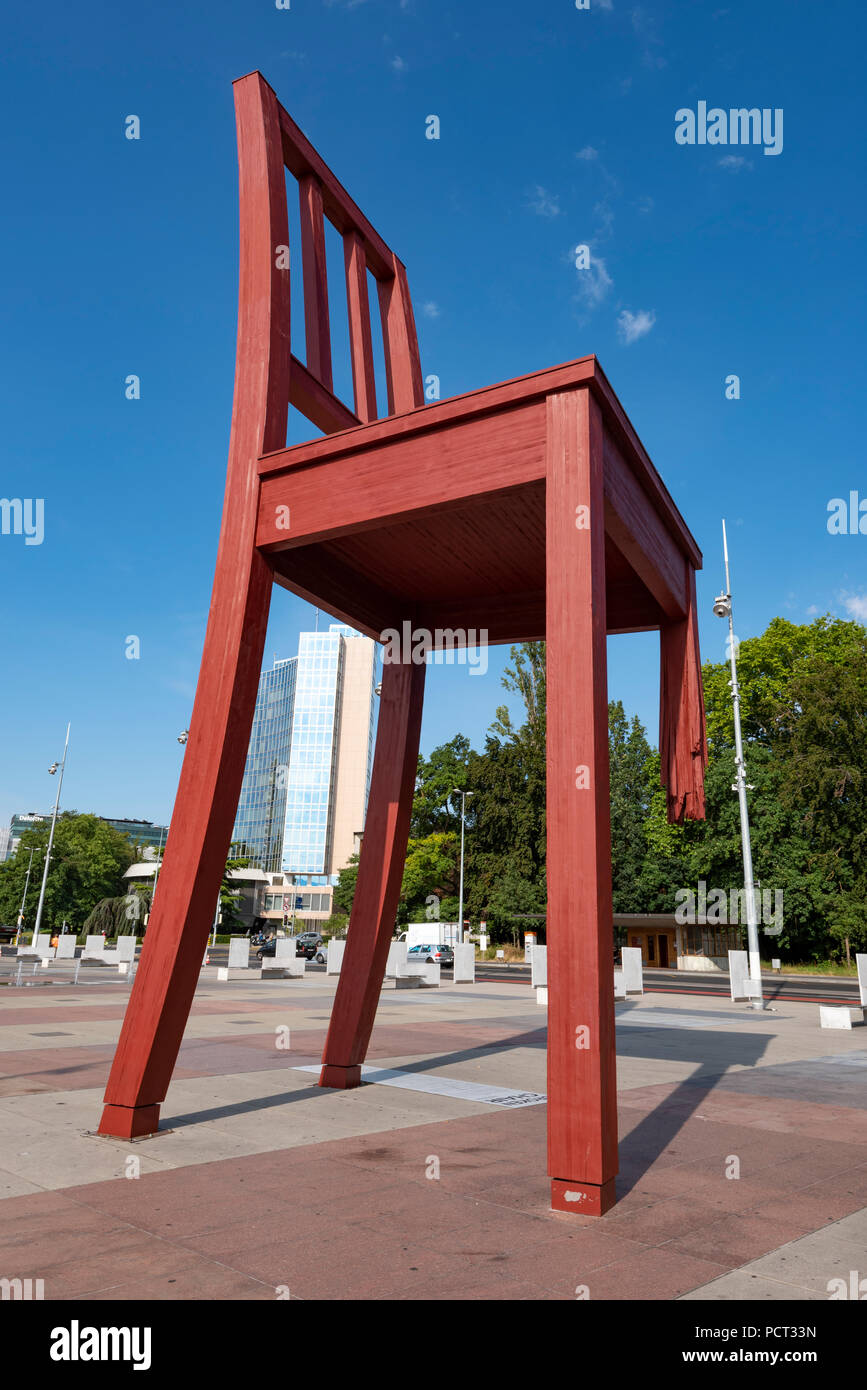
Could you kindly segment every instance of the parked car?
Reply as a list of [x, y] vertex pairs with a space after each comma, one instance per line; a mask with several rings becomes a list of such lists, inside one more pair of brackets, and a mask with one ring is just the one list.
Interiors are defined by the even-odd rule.
[[324, 943], [316, 948], [315, 954], [313, 957], [316, 963], [322, 965], [327, 964], [327, 945]]
[[13, 926], [0, 926], [0, 944], [12, 942], [16, 936], [17, 928]]
[[420, 944], [408, 949], [407, 956], [407, 961], [421, 961], [425, 963], [435, 963], [448, 966], [454, 964], [454, 955], [453, 948], [447, 944]]
[[314, 959], [321, 946], [323, 945], [323, 937], [318, 932], [307, 932], [299, 934], [296, 939], [298, 955], [305, 955], [308, 960]]
[[[294, 940], [296, 957], [304, 957], [308, 960], [312, 958], [316, 950], [316, 941], [308, 939], [308, 934], [283, 939]], [[272, 957], [276, 955], [277, 938], [273, 937], [265, 941], [256, 953], [257, 959], [261, 960], [265, 957]]]

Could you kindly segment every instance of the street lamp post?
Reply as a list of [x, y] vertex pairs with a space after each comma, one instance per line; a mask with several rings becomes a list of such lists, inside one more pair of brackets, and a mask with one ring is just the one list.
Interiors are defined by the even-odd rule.
[[60, 774], [46, 853], [40, 893], [32, 939], [34, 944], [37, 940], [41, 922], [46, 887], [55, 830], [69, 741], [70, 726], [68, 723], [63, 758], [59, 764], [55, 762], [48, 770], [51, 775], [55, 775], [59, 766]]
[[734, 633], [729, 562], [725, 521], [722, 524], [726, 585], [726, 592], [715, 599], [713, 610], [718, 617], [728, 617], [732, 699], [734, 715], [736, 782], [731, 789], [738, 791], [745, 894], [747, 905], [747, 927], [750, 979], [755, 992], [750, 1001], [750, 1007], [758, 1012], [765, 1009], [762, 988], [760, 956], [748, 809], [746, 792], [748, 788], [743, 750], [736, 652], [736, 641]]
[[15, 941], [16, 948], [18, 946], [24, 923], [24, 913], [32, 866], [32, 861], [36, 846], [30, 847], [30, 855], [21, 904], [19, 911]]
[[458, 943], [463, 944], [463, 911], [464, 889], [464, 853], [465, 831], [465, 806], [466, 798], [474, 794], [454, 787], [453, 792], [461, 797], [462, 801], [461, 818], [460, 880], [459, 887], [459, 911], [458, 934]]

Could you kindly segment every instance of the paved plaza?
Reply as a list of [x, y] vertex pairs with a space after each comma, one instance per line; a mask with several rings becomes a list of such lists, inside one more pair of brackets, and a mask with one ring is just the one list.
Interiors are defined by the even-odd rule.
[[318, 972], [298, 981], [234, 978], [222, 983], [211, 966], [202, 977], [162, 1120], [168, 1132], [133, 1144], [93, 1137], [129, 986], [100, 971], [87, 983], [0, 988], [0, 1277], [43, 1279], [46, 1299], [486, 1299], [826, 1300], [830, 1281], [867, 1269], [867, 1038], [864, 1031], [819, 1031], [817, 1004], [783, 1003], [763, 1015], [724, 1000], [649, 993], [617, 1005], [620, 1170], [617, 1206], [601, 1220], [551, 1212], [545, 1154], [546, 1016], [528, 983], [498, 982], [383, 992], [363, 1087], [352, 1092], [321, 1090], [315, 1080], [337, 981]]

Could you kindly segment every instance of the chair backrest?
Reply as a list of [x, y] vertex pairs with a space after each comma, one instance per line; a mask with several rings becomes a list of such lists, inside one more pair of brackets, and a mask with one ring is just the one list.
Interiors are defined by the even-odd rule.
[[[377, 281], [389, 414], [402, 413], [425, 403], [417, 337], [405, 268], [374, 229], [279, 102], [262, 75], [256, 71], [234, 83], [238, 131], [242, 239], [241, 254], [241, 303], [243, 308], [246, 285], [269, 286], [270, 311], [239, 318], [239, 349], [253, 356], [261, 347], [268, 377], [268, 419], [261, 442], [263, 451], [282, 447], [285, 442], [285, 413], [273, 393], [280, 395], [288, 373], [288, 401], [326, 434], [377, 418], [373, 346], [368, 288], [368, 270]], [[354, 413], [334, 395], [325, 235], [326, 217], [343, 239], [348, 327], [355, 409]], [[298, 183], [306, 350], [306, 365], [290, 352], [290, 265], [298, 264], [289, 240], [285, 168]], [[251, 208], [267, 209], [268, 240], [245, 233], [245, 197]], [[271, 267], [245, 268], [245, 257], [273, 256]], [[242, 334], [268, 336], [265, 343], [242, 342]]]

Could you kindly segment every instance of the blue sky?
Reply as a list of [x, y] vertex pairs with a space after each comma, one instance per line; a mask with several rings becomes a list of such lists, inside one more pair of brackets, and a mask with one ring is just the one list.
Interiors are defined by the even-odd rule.
[[[73, 723], [64, 805], [114, 816], [168, 818], [181, 762], [176, 736], [189, 722], [216, 552], [231, 409], [237, 282], [237, 187], [231, 80], [257, 67], [409, 270], [425, 372], [439, 374], [445, 396], [595, 352], [706, 556], [699, 586], [703, 656], [722, 660], [726, 627], [709, 613], [722, 579], [720, 516], [729, 517], [737, 635], [755, 635], [777, 614], [801, 623], [820, 611], [867, 618], [867, 537], [827, 534], [827, 501], [867, 487], [863, 450], [864, 10], [852, 0], [830, 7], [787, 0], [631, 4], [624, 0], [452, 3], [435, 0], [293, 0], [288, 11], [269, 3], [48, 4], [7, 10], [0, 63], [5, 199], [0, 221], [2, 452], [0, 495], [45, 500], [44, 543], [0, 535], [3, 672], [0, 700], [0, 816], [50, 806], [55, 785], [45, 772]], [[498, 680], [508, 649], [494, 649], [484, 678], [457, 667], [430, 672], [423, 750], [463, 730], [478, 747], [503, 695]], [[761, 147], [677, 145], [674, 112], [698, 105], [783, 109], [784, 150], [766, 157]], [[610, 642], [610, 690], [657, 735], [658, 638], [639, 634]], [[291, 656], [314, 614], [307, 605], [276, 589], [266, 652]], [[576, 244], [590, 245], [591, 271], [575, 269]], [[141, 376], [141, 400], [125, 400], [124, 379]], [[141, 140], [123, 137], [127, 115], [140, 116]], [[427, 115], [440, 116], [441, 140], [425, 139]], [[725, 378], [740, 376], [740, 400], [725, 399]], [[141, 659], [124, 658], [129, 634], [141, 638]]]

